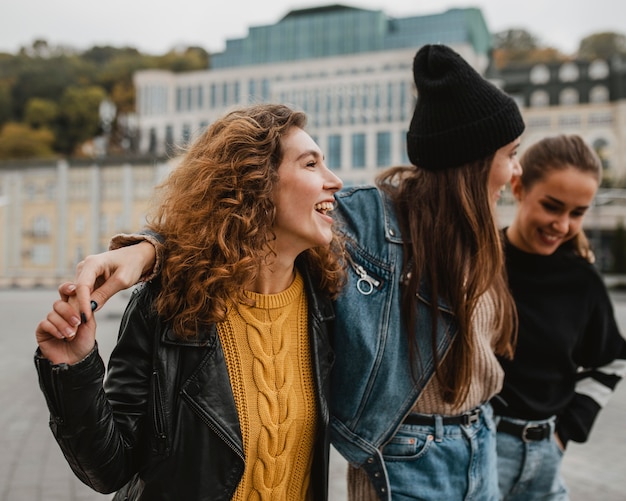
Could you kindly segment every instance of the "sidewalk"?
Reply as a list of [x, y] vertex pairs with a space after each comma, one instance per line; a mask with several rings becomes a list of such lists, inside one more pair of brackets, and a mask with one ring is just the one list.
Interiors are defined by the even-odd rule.
[[[49, 310], [56, 295], [55, 290], [0, 290], [0, 319], [2, 326], [0, 333], [0, 501], [94, 501], [112, 499], [111, 495], [106, 496], [95, 493], [76, 479], [65, 461], [48, 428], [48, 414], [43, 397], [37, 386], [36, 375], [32, 359], [35, 347], [34, 332], [36, 325]], [[626, 452], [626, 382], [622, 382], [597, 421], [588, 443], [584, 444], [571, 443], [565, 456], [564, 473], [571, 492], [571, 501], [626, 501], [626, 471], [623, 463]], [[112, 299], [98, 315], [100, 349], [107, 356], [114, 344], [121, 313], [127, 300], [127, 295], [118, 295]], [[331, 486], [330, 501], [346, 501], [345, 462], [334, 450], [331, 459]], [[614, 297], [617, 316], [622, 332], [626, 333], [626, 295], [622, 294]]]

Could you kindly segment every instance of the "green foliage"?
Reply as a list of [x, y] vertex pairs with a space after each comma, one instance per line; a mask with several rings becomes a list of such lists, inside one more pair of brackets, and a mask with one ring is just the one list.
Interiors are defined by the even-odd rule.
[[608, 59], [615, 55], [626, 55], [626, 35], [613, 32], [603, 32], [586, 36], [580, 43], [578, 52], [578, 56], [583, 59], [587, 59], [591, 60], [597, 58]]
[[528, 51], [536, 49], [540, 46], [537, 37], [524, 29], [515, 28], [502, 31], [493, 35], [493, 45], [494, 49], [522, 51]]
[[38, 129], [43, 127], [48, 128], [52, 128], [59, 117], [60, 112], [59, 107], [55, 101], [48, 99], [44, 99], [35, 97], [28, 100], [24, 115], [24, 122], [34, 129]]
[[26, 125], [15, 123], [6, 123], [0, 132], [0, 159], [50, 158], [55, 156], [52, 146], [54, 141], [54, 134], [48, 129], [33, 129]]
[[[210, 55], [201, 47], [189, 47], [170, 51], [160, 56], [142, 54], [137, 49], [130, 47], [95, 46], [82, 52], [70, 48], [50, 45], [46, 40], [38, 39], [29, 47], [23, 47], [16, 55], [0, 53], [0, 126], [13, 122], [23, 124], [28, 137], [21, 141], [13, 134], [15, 123], [10, 126], [4, 138], [4, 149], [21, 158], [34, 154], [49, 155], [50, 144], [55, 152], [68, 155], [74, 154], [82, 143], [100, 133], [99, 104], [105, 97], [115, 104], [118, 114], [133, 113], [135, 108], [135, 91], [132, 79], [134, 72], [143, 69], [155, 68], [178, 72], [208, 69]], [[49, 144], [40, 137], [32, 138], [33, 129], [52, 131], [55, 139]], [[16, 140], [15, 148], [5, 145], [8, 140]], [[32, 145], [40, 143], [47, 145], [41, 148]]]
[[12, 114], [11, 113], [11, 84], [7, 81], [0, 81], [0, 127], [11, 119]]
[[106, 92], [102, 87], [96, 86], [81, 87], [71, 86], [65, 90], [60, 102], [61, 112], [61, 128], [57, 132], [57, 150], [65, 154], [73, 154], [77, 148], [84, 142], [98, 134], [100, 128], [99, 105], [106, 97]]

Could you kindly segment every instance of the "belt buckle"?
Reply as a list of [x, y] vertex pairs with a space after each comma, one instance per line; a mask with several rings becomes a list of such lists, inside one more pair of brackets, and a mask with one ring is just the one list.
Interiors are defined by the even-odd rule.
[[481, 410], [477, 409], [473, 411], [468, 413], [463, 414], [463, 425], [468, 426], [478, 421], [480, 416], [480, 411]]
[[528, 443], [533, 441], [532, 439], [528, 438], [528, 432], [533, 428], [535, 428], [535, 426], [528, 423], [523, 427], [521, 437], [523, 441], [523, 442]]

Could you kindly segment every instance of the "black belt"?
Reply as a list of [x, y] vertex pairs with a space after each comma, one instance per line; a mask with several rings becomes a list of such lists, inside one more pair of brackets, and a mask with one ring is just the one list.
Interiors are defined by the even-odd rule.
[[[446, 416], [442, 418], [442, 425], [469, 425], [478, 421], [480, 416], [481, 408], [475, 408], [473, 410], [463, 414], [455, 416]], [[403, 424], [425, 426], [435, 426], [435, 416], [419, 414], [410, 414], [403, 420]]]
[[526, 425], [518, 424], [505, 420], [500, 420], [497, 429], [499, 432], [503, 432], [517, 437], [521, 439], [525, 442], [544, 440], [550, 436], [551, 429], [550, 424], [546, 423], [537, 425], [527, 424]]

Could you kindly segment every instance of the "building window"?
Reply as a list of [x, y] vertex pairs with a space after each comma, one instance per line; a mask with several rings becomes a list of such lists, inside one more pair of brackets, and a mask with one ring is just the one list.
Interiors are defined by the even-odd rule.
[[588, 70], [590, 78], [595, 80], [607, 78], [609, 74], [609, 67], [606, 61], [602, 60], [594, 60], [590, 65]]
[[378, 132], [376, 136], [376, 163], [377, 167], [388, 167], [391, 163], [391, 132]]
[[268, 102], [270, 99], [270, 83], [269, 79], [265, 78], [262, 81], [262, 98], [264, 102]]
[[180, 87], [176, 87], [176, 111], [180, 111], [182, 110], [183, 96], [183, 91]]
[[57, 190], [56, 191], [57, 186], [55, 182], [48, 182], [45, 187], [46, 197], [47, 200], [56, 200], [57, 196], [57, 194], [56, 196]]
[[216, 83], [212, 83], [210, 87], [210, 107], [212, 108], [216, 108], [217, 106], [217, 85]]
[[578, 115], [564, 115], [560, 117], [559, 118], [559, 125], [562, 126], [580, 126], [581, 124], [581, 117]]
[[559, 69], [559, 77], [561, 81], [566, 82], [572, 82], [576, 81], [579, 77], [579, 70], [576, 64], [571, 62], [567, 62], [562, 65]]
[[191, 136], [191, 129], [189, 124], [183, 124], [182, 129], [182, 140], [183, 144], [187, 145], [189, 143]]
[[559, 101], [561, 105], [574, 105], [579, 103], [579, 94], [577, 90], [573, 88], [564, 88], [560, 93]]
[[530, 106], [534, 108], [545, 107], [549, 106], [549, 95], [547, 91], [543, 90], [536, 90], [531, 94], [530, 101]]
[[152, 126], [149, 130], [149, 137], [148, 152], [152, 154], [156, 153], [157, 145], [157, 136], [156, 129]]
[[352, 136], [352, 167], [359, 169], [365, 167], [366, 145], [366, 135], [363, 133], [353, 133]]
[[541, 116], [539, 117], [532, 117], [527, 120], [527, 125], [528, 123], [529, 128], [551, 128], [551, 120], [549, 116]]
[[327, 91], [326, 96], [326, 104], [325, 109], [326, 121], [326, 125], [329, 126], [332, 124], [332, 112], [333, 106], [331, 93]]
[[33, 222], [33, 236], [38, 237], [46, 237], [50, 235], [51, 231], [51, 224], [49, 219], [45, 216], [37, 216]]
[[86, 225], [85, 218], [84, 214], [77, 214], [74, 224], [74, 231], [76, 235], [82, 235], [85, 233]]
[[251, 78], [248, 82], [248, 99], [250, 103], [256, 102], [256, 80], [252, 79]]
[[409, 115], [408, 104], [411, 103], [411, 108], [413, 108], [416, 100], [416, 96], [411, 96], [411, 99], [407, 99], [412, 91], [413, 87], [409, 87], [406, 81], [402, 81], [400, 85], [400, 100], [399, 104], [400, 112], [400, 120], [405, 121]]
[[534, 84], [543, 84], [547, 83], [550, 79], [550, 74], [549, 70], [547, 66], [543, 64], [538, 64], [531, 69], [529, 77], [530, 77], [530, 81]]
[[175, 147], [174, 138], [173, 128], [171, 125], [167, 125], [165, 129], [165, 146], [166, 154], [170, 154], [173, 153]]
[[595, 125], [607, 125], [613, 123], [613, 115], [609, 112], [602, 113], [594, 113], [590, 114], [589, 119], [589, 123]]
[[605, 103], [609, 101], [609, 91], [607, 87], [603, 85], [596, 85], [590, 90], [589, 99], [591, 103]]
[[402, 152], [401, 157], [401, 163], [404, 165], [410, 165], [411, 163], [408, 157], [407, 148], [407, 130], [403, 130], [400, 134], [400, 144], [402, 145], [401, 152]]
[[604, 170], [609, 169], [608, 150], [608, 143], [604, 138], [599, 138], [592, 142], [593, 148], [599, 157], [602, 164]]
[[187, 93], [186, 99], [187, 103], [186, 104], [186, 110], [191, 110], [193, 107], [193, 90], [191, 86], [188, 86], [186, 90], [186, 95]]
[[328, 136], [328, 159], [327, 164], [330, 169], [338, 170], [341, 166], [341, 145], [342, 147], [341, 135], [334, 134]]
[[31, 260], [33, 264], [38, 265], [47, 265], [51, 263], [52, 259], [52, 254], [50, 245], [42, 244], [37, 244], [32, 247]]

